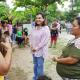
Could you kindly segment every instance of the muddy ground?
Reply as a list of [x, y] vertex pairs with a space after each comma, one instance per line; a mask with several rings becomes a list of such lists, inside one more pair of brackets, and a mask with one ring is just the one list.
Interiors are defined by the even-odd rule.
[[[18, 48], [16, 45], [15, 49], [12, 54], [12, 63], [11, 68], [8, 74], [8, 76], [9, 80], [32, 80], [33, 74], [33, 68], [32, 55], [30, 51], [30, 49], [28, 45], [26, 48]], [[49, 48], [49, 55], [51, 56], [55, 55], [59, 56], [61, 53], [62, 48], [66, 45], [70, 37], [70, 35], [67, 35], [64, 31], [60, 36], [58, 40], [58, 42], [56, 48]], [[45, 74], [51, 77], [52, 79], [53, 80], [61, 80], [60, 76], [57, 74], [56, 69], [56, 63], [50, 60], [49, 56], [45, 61], [45, 67], [44, 65], [45, 69]]]

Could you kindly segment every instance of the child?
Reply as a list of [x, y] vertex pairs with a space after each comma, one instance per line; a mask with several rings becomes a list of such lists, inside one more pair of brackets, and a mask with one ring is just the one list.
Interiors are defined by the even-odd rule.
[[18, 44], [18, 45], [20, 49], [22, 42], [23, 44], [24, 38], [23, 34], [22, 36], [22, 31], [18, 30], [17, 33], [16, 40]]

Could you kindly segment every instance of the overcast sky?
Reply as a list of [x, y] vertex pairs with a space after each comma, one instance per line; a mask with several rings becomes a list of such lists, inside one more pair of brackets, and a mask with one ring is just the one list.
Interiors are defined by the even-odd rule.
[[71, 5], [71, 4], [70, 0], [64, 2], [64, 7], [61, 5], [57, 4], [58, 8], [58, 10], [62, 11], [66, 11], [64, 10], [69, 11], [70, 7], [69, 9], [69, 5]]
[[13, 5], [12, 0], [6, 0], [6, 3], [10, 6], [8, 7], [13, 8]]

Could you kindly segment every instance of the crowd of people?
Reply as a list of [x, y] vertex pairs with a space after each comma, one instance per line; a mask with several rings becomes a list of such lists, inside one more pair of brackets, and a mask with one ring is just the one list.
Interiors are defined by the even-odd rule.
[[[45, 23], [45, 19], [43, 15], [43, 14], [40, 13], [36, 15], [35, 23], [36, 25], [35, 24], [35, 29], [32, 31], [30, 39], [31, 44], [30, 45], [32, 52], [33, 57], [34, 69], [34, 75], [33, 80], [37, 80], [39, 76], [43, 75], [44, 73], [44, 60], [47, 55], [48, 51], [47, 53], [48, 46], [48, 42], [50, 35], [49, 33], [51, 33], [51, 46], [49, 47], [52, 47], [53, 40], [54, 42], [55, 47], [56, 45], [57, 38], [59, 33], [61, 33], [60, 31], [60, 27], [56, 27], [59, 26], [60, 26], [57, 22], [53, 22], [51, 27], [52, 28], [48, 29], [48, 26], [43, 23]], [[68, 43], [66, 47], [62, 50], [62, 55], [59, 57], [53, 57], [52, 60], [56, 62], [57, 62], [57, 67], [56, 65], [57, 72], [61, 77], [64, 80], [80, 80], [80, 17], [77, 17], [72, 23], [72, 25], [69, 21], [69, 25], [68, 25], [70, 29], [69, 31], [70, 33], [71, 34], [75, 36], [75, 38]]]
[[[35, 26], [32, 30], [29, 36], [28, 35], [28, 30], [27, 28], [23, 29], [20, 29], [19, 24], [17, 24], [13, 26], [11, 20], [8, 20], [8, 22], [4, 21], [0, 21], [0, 80], [4, 80], [4, 75], [7, 74], [8, 71], [10, 67], [11, 63], [11, 56], [13, 43], [14, 43], [18, 44], [19, 48], [22, 44], [25, 48], [25, 46], [28, 42], [29, 40], [29, 43], [33, 59], [34, 69], [34, 73], [33, 80], [50, 80], [52, 79], [44, 75], [44, 61], [46, 57], [48, 54], [48, 43], [50, 39], [51, 41], [50, 47], [51, 49], [54, 41], [54, 47], [57, 47], [56, 46], [57, 40], [60, 33], [61, 33], [61, 29], [60, 24], [58, 21], [53, 21], [50, 28], [47, 26], [46, 21], [44, 14], [40, 13], [39, 12], [36, 16], [35, 21]], [[80, 17], [77, 17], [72, 23], [72, 25], [70, 22], [66, 22], [65, 24], [67, 32], [67, 33], [71, 34], [75, 36], [75, 38], [68, 43], [62, 51], [62, 55], [59, 57], [55, 57], [51, 58], [51, 60], [57, 62], [56, 69], [57, 69], [57, 73], [60, 75], [63, 80], [80, 80]]]

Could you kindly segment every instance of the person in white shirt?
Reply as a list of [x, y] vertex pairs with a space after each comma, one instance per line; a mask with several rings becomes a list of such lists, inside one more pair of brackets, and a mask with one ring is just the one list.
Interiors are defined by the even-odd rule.
[[71, 21], [67, 22], [66, 21], [65, 25], [67, 33], [70, 34], [72, 28], [72, 24], [69, 22]]

